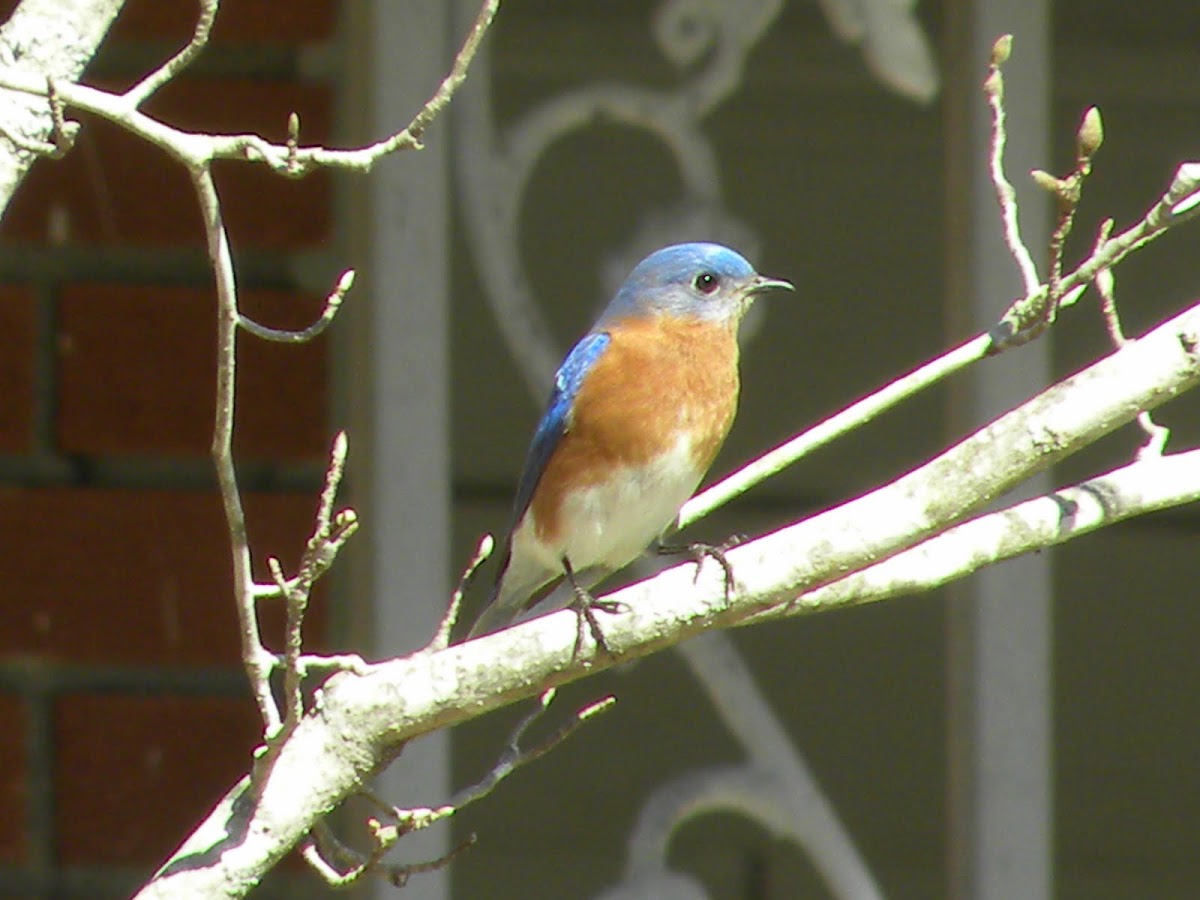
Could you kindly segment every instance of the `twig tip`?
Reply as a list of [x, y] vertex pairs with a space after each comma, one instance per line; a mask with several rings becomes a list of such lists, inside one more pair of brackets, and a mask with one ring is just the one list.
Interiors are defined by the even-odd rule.
[[1042, 189], [1056, 196], [1062, 193], [1063, 187], [1063, 183], [1060, 179], [1045, 171], [1040, 169], [1034, 169], [1029, 173], [1032, 179]]
[[1092, 106], [1085, 112], [1077, 134], [1078, 150], [1079, 156], [1083, 159], [1090, 159], [1099, 149], [1103, 142], [1104, 136], [1102, 118], [1098, 107]]
[[1004, 34], [997, 39], [994, 43], [991, 52], [991, 66], [996, 67], [1004, 65], [1010, 57], [1013, 43], [1013, 36], [1010, 34]]

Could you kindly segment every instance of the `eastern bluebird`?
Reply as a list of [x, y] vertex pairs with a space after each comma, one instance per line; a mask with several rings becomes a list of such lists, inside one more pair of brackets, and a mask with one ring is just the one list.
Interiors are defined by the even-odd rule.
[[[578, 599], [588, 600], [588, 589], [638, 556], [667, 529], [711, 465], [733, 423], [739, 391], [737, 327], [757, 293], [773, 288], [793, 289], [791, 283], [762, 276], [737, 252], [712, 243], [687, 243], [663, 248], [638, 263], [593, 327], [572, 349], [557, 372], [547, 407], [537, 427], [521, 474], [502, 563], [487, 605], [471, 631], [471, 637], [498, 631], [533, 609], [535, 616], [566, 605], [539, 602], [540, 590], [565, 575]], [[582, 608], [596, 631], [588, 607]]]

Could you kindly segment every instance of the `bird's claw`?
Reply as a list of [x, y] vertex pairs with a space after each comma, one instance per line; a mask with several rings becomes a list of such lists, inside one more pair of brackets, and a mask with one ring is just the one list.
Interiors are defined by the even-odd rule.
[[725, 599], [727, 603], [731, 600], [736, 583], [732, 567], [726, 556], [726, 552], [744, 542], [747, 537], [742, 534], [734, 534], [717, 546], [703, 542], [695, 542], [684, 545], [665, 545], [660, 543], [657, 547], [657, 552], [661, 555], [689, 554], [697, 565], [693, 580], [693, 584], [698, 580], [704, 557], [710, 557], [721, 566], [724, 574]]
[[579, 659], [583, 647], [585, 622], [595, 644], [606, 655], [612, 659], [616, 658], [607, 643], [595, 615], [596, 609], [610, 615], [627, 611], [629, 606], [618, 601], [597, 600], [588, 590], [578, 583], [574, 571], [568, 561], [564, 559], [564, 568], [575, 598], [569, 608], [573, 610], [577, 617], [577, 632], [573, 652], [573, 659]]
[[598, 600], [585, 590], [580, 589], [570, 607], [577, 615], [577, 633], [573, 653], [573, 658], [578, 658], [582, 650], [585, 624], [593, 640], [599, 649], [609, 657], [615, 659], [615, 655], [608, 645], [595, 615], [597, 610], [611, 615], [629, 610], [627, 605], [619, 602]]

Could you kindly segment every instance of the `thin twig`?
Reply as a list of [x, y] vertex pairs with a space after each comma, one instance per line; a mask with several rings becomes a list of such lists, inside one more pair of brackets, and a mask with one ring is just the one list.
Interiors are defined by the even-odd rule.
[[388, 866], [385, 871], [386, 876], [391, 884], [396, 887], [405, 887], [411, 875], [425, 873], [446, 868], [452, 861], [475, 844], [478, 840], [474, 834], [470, 834], [465, 839], [441, 856], [424, 862], [407, 864], [400, 866]]
[[[1115, 349], [1120, 349], [1127, 343], [1115, 301], [1115, 276], [1108, 266], [1097, 271], [1093, 282], [1100, 297], [1100, 309], [1107, 330]], [[1137, 452], [1138, 459], [1162, 455], [1170, 435], [1170, 429], [1156, 423], [1148, 411], [1144, 410], [1137, 415], [1137, 422], [1147, 436], [1147, 440]], [[1113, 225], [1112, 218], [1106, 218], [1099, 228], [1095, 246], [1100, 247], [1107, 241]]]
[[[383, 864], [382, 857], [401, 835], [394, 826], [385, 826], [374, 820], [367, 820], [374, 848], [367, 855], [347, 846], [336, 837], [323, 819], [302, 844], [302, 856], [325, 882], [335, 888], [349, 887], [360, 881], [365, 875], [373, 873], [382, 876], [393, 886], [404, 887], [411, 875], [443, 869], [459, 855], [477, 842], [473, 833], [440, 857], [422, 862], [401, 864]], [[336, 862], [330, 861], [329, 857], [336, 857]]]
[[[1021, 324], [1034, 321], [1042, 311], [1047, 288], [1037, 284], [1036, 289], [1012, 305], [996, 328], [987, 334], [976, 337], [852, 405], [773, 450], [689, 500], [679, 512], [674, 528], [682, 530], [766, 479], [792, 465], [803, 456], [972, 363], [1027, 329]], [[1117, 236], [1103, 241], [1083, 263], [1061, 279], [1059, 309], [1073, 305], [1100, 270], [1114, 266], [1128, 255], [1173, 228], [1200, 216], [1200, 163], [1180, 164], [1169, 188], [1140, 221]]]
[[73, 147], [80, 127], [78, 122], [67, 122], [65, 115], [65, 111], [62, 100], [58, 93], [55, 81], [52, 77], [47, 77], [46, 82], [47, 96], [51, 112], [52, 126], [52, 142], [55, 149], [51, 156], [53, 158], [60, 158], [68, 153]]
[[431, 642], [425, 649], [431, 652], [443, 649], [449, 646], [451, 631], [456, 623], [463, 596], [468, 585], [480, 565], [489, 558], [494, 549], [495, 544], [493, 536], [485, 533], [480, 540], [475, 554], [462, 572], [455, 590], [452, 595], [446, 612]]
[[0, 124], [0, 135], [20, 149], [39, 157], [51, 159], [59, 159], [66, 155], [74, 146], [80, 127], [78, 122], [66, 120], [64, 106], [55, 81], [52, 77], [46, 77], [45, 82], [45, 95], [48, 101], [51, 120], [50, 141], [44, 141], [25, 137]]
[[301, 686], [303, 673], [300, 661], [303, 644], [303, 624], [314, 583], [332, 564], [340, 548], [357, 527], [357, 520], [348, 509], [334, 518], [333, 508], [344, 471], [348, 447], [347, 435], [342, 431], [335, 437], [315, 519], [314, 530], [306, 545], [295, 579], [287, 579], [277, 558], [268, 558], [268, 564], [277, 592], [285, 599], [287, 619], [284, 658], [285, 721], [283, 734], [290, 733], [304, 713]]
[[286, 165], [288, 174], [294, 175], [298, 169], [298, 156], [300, 140], [299, 136], [300, 130], [300, 121], [298, 113], [293, 111], [289, 116], [288, 121], [286, 145], [287, 151], [287, 160]]
[[301, 584], [299, 578], [289, 584], [277, 557], [268, 557], [267, 564], [273, 579], [285, 601], [286, 615], [284, 664], [284, 695], [285, 699], [283, 735], [290, 734], [303, 715], [303, 703], [301, 689], [302, 677], [299, 662], [303, 642], [302, 627], [310, 594]]
[[[1114, 287], [1114, 276], [1110, 267], [1104, 267], [1097, 271], [1093, 281], [1100, 298], [1100, 306], [1102, 317], [1114, 348], [1119, 349], [1125, 345], [1126, 341], [1115, 304]], [[1110, 217], [1102, 222], [1098, 230], [1093, 253], [1108, 241], [1115, 221]]]
[[219, 6], [221, 0], [199, 0], [200, 10], [191, 40], [178, 53], [125, 92], [121, 97], [133, 109], [140, 107], [146, 100], [189, 65], [207, 45]]
[[1039, 319], [1032, 324], [1029, 335], [1019, 336], [1021, 344], [1041, 333], [1055, 322], [1063, 295], [1062, 263], [1066, 240], [1071, 231], [1082, 194], [1083, 183], [1091, 171], [1092, 159], [1103, 142], [1103, 126], [1098, 108], [1092, 107], [1086, 111], [1077, 134], [1077, 157], [1073, 170], [1061, 179], [1041, 170], [1033, 170], [1031, 174], [1036, 183], [1054, 196], [1057, 215], [1049, 243], [1050, 269], [1049, 278], [1045, 291], [1041, 294], [1043, 305]]
[[[1065, 308], [1075, 303], [1100, 270], [1114, 267], [1131, 253], [1159, 237], [1169, 229], [1183, 224], [1200, 216], [1200, 162], [1190, 162], [1179, 165], [1170, 186], [1143, 218], [1120, 234], [1107, 240], [1070, 274], [1062, 278], [1060, 289], [1063, 293], [1058, 308]], [[1003, 348], [1041, 317], [1047, 288], [1040, 287], [1037, 291], [1015, 301], [993, 331], [993, 340], [997, 348]]]
[[510, 735], [505, 751], [489, 772], [476, 783], [457, 792], [448, 803], [438, 807], [424, 807], [401, 809], [388, 804], [367, 789], [358, 791], [362, 796], [378, 807], [380, 811], [394, 818], [402, 833], [417, 831], [458, 813], [467, 806], [491, 793], [500, 782], [518, 769], [555, 749], [589, 719], [611, 708], [616, 702], [616, 698], [609, 694], [581, 708], [554, 731], [532, 747], [522, 748], [521, 743], [530, 727], [546, 713], [556, 697], [556, 689], [552, 688], [543, 692], [539, 697], [537, 706], [519, 720]]
[[[114, 94], [79, 85], [39, 82], [37, 76], [9, 69], [0, 75], [5, 87], [48, 98], [61, 136], [69, 133], [61, 113], [64, 105], [96, 113], [159, 147], [186, 166], [195, 186], [206, 228], [206, 236], [218, 294], [218, 330], [216, 400], [212, 453], [230, 537], [235, 596], [244, 661], [268, 739], [278, 733], [282, 718], [270, 691], [269, 676], [278, 659], [263, 646], [256, 610], [257, 598], [281, 594], [287, 598], [320, 575], [358, 524], [352, 510], [340, 513], [320, 551], [306, 554], [307, 569], [294, 579], [267, 586], [254, 584], [244, 513], [232, 453], [236, 367], [236, 330], [240, 326], [265, 339], [300, 343], [317, 335], [331, 322], [349, 285], [346, 276], [332, 294], [320, 319], [301, 333], [268, 329], [240, 316], [231, 254], [210, 165], [214, 159], [260, 160], [283, 174], [301, 174], [321, 165], [368, 170], [376, 159], [397, 149], [419, 146], [419, 136], [456, 91], [498, 6], [498, 0], [487, 0], [442, 86], [406, 128], [391, 139], [363, 149], [343, 151], [298, 147], [298, 122], [289, 130], [289, 142], [279, 146], [254, 135], [202, 135], [171, 128], [136, 108], [191, 62], [207, 43], [219, 4], [214, 0], [204, 0], [192, 39], [180, 52], [124, 94]], [[23, 148], [39, 152], [47, 149], [40, 146]]]
[[349, 269], [342, 275], [334, 289], [328, 296], [320, 317], [305, 329], [298, 331], [276, 329], [261, 325], [242, 313], [238, 322], [245, 329], [261, 339], [274, 342], [297, 344], [308, 342], [323, 333], [332, 322], [337, 314], [346, 295], [353, 285], [356, 271]]
[[342, 547], [359, 528], [359, 521], [354, 509], [344, 509], [337, 513], [321, 538], [311, 537], [303, 553], [299, 572], [296, 576], [285, 581], [282, 588], [273, 580], [271, 584], [255, 583], [252, 590], [256, 599], [272, 599], [287, 596], [287, 592], [298, 589], [308, 589], [331, 567]]
[[331, 523], [333, 515], [333, 508], [344, 472], [348, 449], [348, 438], [345, 430], [337, 432], [331, 449], [330, 458], [316, 516], [314, 533], [309, 543], [311, 547], [320, 540], [327, 539], [331, 532]]
[[992, 113], [992, 133], [989, 160], [989, 170], [1001, 212], [1004, 239], [1020, 271], [1026, 294], [1036, 293], [1040, 285], [1040, 279], [1031, 255], [1021, 236], [1014, 188], [1005, 175], [1003, 161], [1006, 138], [1002, 67], [1011, 54], [1012, 35], [1004, 35], [993, 44], [988, 75], [984, 83], [984, 92]]
[[[357, 654], [325, 654], [323, 655], [301, 655], [297, 661], [297, 666], [303, 678], [312, 672], [332, 670], [349, 672], [361, 676], [368, 674], [373, 666]], [[282, 663], [281, 657], [277, 662]]]
[[[347, 879], [360, 877], [355, 871], [361, 862], [349, 856], [349, 848], [345, 847], [332, 833], [325, 819], [321, 819], [314, 826], [312, 831], [301, 841], [300, 852], [302, 857], [320, 878], [332, 887], [342, 887], [348, 884]], [[328, 857], [337, 856], [346, 869], [339, 869]]]
[[[382, 826], [375, 820], [368, 821], [373, 846], [369, 853], [363, 854], [347, 846], [336, 837], [325, 820], [320, 820], [302, 845], [302, 856], [327, 884], [339, 888], [353, 885], [369, 872], [377, 868], [383, 857], [399, 838], [399, 832], [393, 827]], [[340, 871], [329, 859], [333, 855], [345, 869]]]
[[914, 370], [784, 443], [691, 499], [682, 508], [673, 528], [682, 530], [771, 476], [794, 464], [800, 458], [869, 421], [897, 404], [982, 358], [991, 344], [987, 335], [980, 335]]
[[482, 7], [469, 33], [457, 55], [450, 72], [433, 95], [403, 131], [420, 147], [419, 142], [429, 124], [443, 111], [465, 79], [469, 67], [479, 47], [499, 8], [499, 0], [487, 0]]
[[[343, 150], [315, 147], [303, 148], [274, 143], [254, 134], [218, 135], [197, 134], [174, 128], [142, 112], [131, 103], [128, 94], [115, 94], [77, 84], [58, 84], [59, 95], [67, 105], [106, 118], [168, 153], [193, 171], [218, 159], [259, 162], [283, 176], [302, 177], [319, 168], [334, 168], [368, 172], [383, 157], [397, 151], [421, 148], [420, 138], [431, 122], [447, 105], [459, 87], [499, 6], [499, 0], [486, 0], [449, 73], [434, 94], [405, 128], [385, 139], [365, 147]], [[0, 87], [44, 97], [47, 86], [36, 77], [16, 70], [4, 70], [0, 75]]]
[[544, 755], [567, 739], [577, 729], [592, 717], [609, 709], [616, 703], [616, 697], [608, 695], [584, 707], [539, 743], [529, 749], [521, 749], [520, 743], [529, 727], [547, 711], [557, 692], [551, 688], [539, 696], [539, 705], [519, 722], [511, 735], [506, 751], [488, 773], [478, 782], [457, 792], [448, 805], [457, 811], [490, 794], [502, 780], [524, 765]]
[[239, 620], [243, 659], [268, 737], [274, 736], [281, 724], [280, 714], [271, 693], [269, 678], [275, 657], [263, 646], [257, 618], [255, 592], [246, 524], [232, 451], [236, 376], [236, 336], [239, 317], [233, 262], [216, 188], [209, 167], [203, 166], [191, 173], [204, 219], [208, 249], [216, 283], [218, 307], [216, 406], [211, 449], [229, 534], [234, 580], [234, 594]]
[[28, 138], [13, 131], [0, 122], [0, 136], [22, 151], [44, 158], [56, 158], [58, 154], [58, 149], [55, 144], [43, 141]]

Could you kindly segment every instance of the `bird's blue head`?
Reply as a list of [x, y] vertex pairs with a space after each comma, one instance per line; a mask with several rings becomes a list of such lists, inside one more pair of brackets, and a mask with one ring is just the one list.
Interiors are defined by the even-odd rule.
[[714, 243], [685, 243], [666, 247], [649, 255], [634, 268], [601, 317], [599, 324], [631, 316], [668, 315], [737, 324], [757, 294], [770, 289], [794, 289], [790, 282], [759, 275], [744, 257], [729, 248]]

